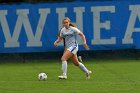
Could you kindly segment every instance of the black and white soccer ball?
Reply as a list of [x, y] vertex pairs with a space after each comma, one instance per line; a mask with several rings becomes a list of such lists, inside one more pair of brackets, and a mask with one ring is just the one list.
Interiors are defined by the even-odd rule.
[[39, 73], [38, 75], [38, 79], [41, 80], [47, 80], [47, 74], [45, 73]]

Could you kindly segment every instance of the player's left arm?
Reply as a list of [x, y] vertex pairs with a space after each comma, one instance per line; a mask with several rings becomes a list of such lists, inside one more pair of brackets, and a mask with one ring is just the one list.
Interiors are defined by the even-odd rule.
[[84, 48], [88, 50], [89, 50], [89, 48], [86, 42], [86, 39], [84, 34], [80, 31], [81, 32], [78, 32], [82, 39]]

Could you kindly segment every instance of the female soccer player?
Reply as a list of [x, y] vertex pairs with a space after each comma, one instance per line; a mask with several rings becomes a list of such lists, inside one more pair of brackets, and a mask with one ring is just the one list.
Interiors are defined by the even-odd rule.
[[67, 61], [70, 57], [72, 59], [73, 63], [77, 66], [83, 71], [86, 73], [86, 79], [90, 79], [90, 75], [92, 72], [87, 69], [82, 63], [78, 61], [77, 54], [78, 49], [77, 38], [77, 34], [81, 36], [84, 46], [85, 49], [89, 49], [88, 45], [86, 44], [86, 40], [84, 34], [77, 28], [71, 23], [69, 18], [65, 18], [64, 20], [63, 18], [62, 24], [63, 22], [63, 27], [60, 32], [58, 36], [58, 39], [54, 42], [54, 46], [56, 46], [60, 43], [63, 38], [64, 44], [65, 49], [63, 55], [61, 59], [62, 63], [62, 75], [57, 77], [60, 79], [67, 79]]

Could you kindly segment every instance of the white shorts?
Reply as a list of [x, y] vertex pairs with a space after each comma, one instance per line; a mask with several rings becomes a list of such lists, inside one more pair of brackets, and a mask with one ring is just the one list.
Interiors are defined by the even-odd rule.
[[66, 49], [68, 50], [75, 55], [78, 51], [78, 46], [72, 46]]

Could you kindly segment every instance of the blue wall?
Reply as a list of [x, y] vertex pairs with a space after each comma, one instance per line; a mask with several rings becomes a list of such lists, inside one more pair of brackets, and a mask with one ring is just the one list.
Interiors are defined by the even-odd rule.
[[[57, 48], [53, 46], [53, 42], [57, 39], [57, 34], [59, 30], [62, 26], [61, 22], [64, 17], [68, 17], [70, 18], [72, 22], [76, 23], [79, 29], [85, 34], [87, 41], [88, 44], [91, 50], [103, 50], [126, 49], [139, 49], [140, 47], [140, 1], [136, 0], [132, 0], [134, 1], [108, 1], [102, 2], [98, 1], [94, 2], [83, 2], [61, 3], [52, 3], [44, 4], [46, 3], [34, 4], [26, 4], [26, 3], [15, 5], [17, 4], [7, 5], [0, 5], [0, 53], [31, 52], [40, 52], [55, 51], [59, 51], [63, 49], [63, 45], [61, 43]], [[80, 51], [84, 49], [82, 45], [82, 41], [79, 37], [78, 41], [79, 43], [79, 47]]]

